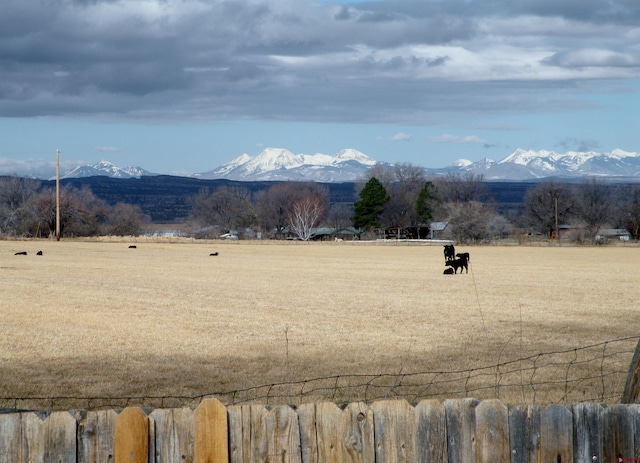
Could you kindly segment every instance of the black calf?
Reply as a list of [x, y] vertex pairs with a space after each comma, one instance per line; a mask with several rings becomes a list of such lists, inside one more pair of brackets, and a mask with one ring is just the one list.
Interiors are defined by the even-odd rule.
[[462, 259], [458, 258], [460, 259], [455, 259], [447, 262], [446, 265], [450, 267], [454, 270], [454, 274], [457, 274], [457, 270], [460, 269], [462, 274], [462, 271], [463, 267], [466, 271], [467, 274], [468, 272], [468, 264], [466, 260]]

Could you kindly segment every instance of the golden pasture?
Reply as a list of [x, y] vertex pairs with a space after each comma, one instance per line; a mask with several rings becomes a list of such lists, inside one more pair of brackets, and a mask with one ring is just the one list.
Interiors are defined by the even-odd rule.
[[[408, 398], [473, 396], [480, 398], [499, 396], [505, 402], [579, 401], [600, 398], [615, 402], [621, 393], [637, 338], [605, 345], [600, 342], [638, 336], [640, 288], [638, 277], [639, 247], [485, 246], [456, 248], [472, 254], [469, 274], [444, 275], [443, 247], [417, 244], [148, 241], [142, 239], [129, 241], [0, 241], [0, 407], [37, 408], [84, 408], [132, 405], [183, 406], [213, 393], [228, 402], [246, 401], [296, 403], [317, 400], [354, 400], [396, 396], [405, 388]], [[564, 380], [577, 374], [578, 379], [568, 384]], [[593, 349], [571, 351], [597, 343]], [[482, 366], [502, 365], [485, 371]]]

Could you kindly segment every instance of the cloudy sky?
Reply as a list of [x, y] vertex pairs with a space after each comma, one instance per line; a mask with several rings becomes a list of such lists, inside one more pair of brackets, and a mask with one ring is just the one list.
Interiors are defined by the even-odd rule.
[[476, 161], [486, 157], [499, 160], [517, 148], [558, 151], [640, 151], [640, 2], [636, 0], [398, 0], [358, 1], [306, 0], [5, 0], [0, 11], [0, 173], [36, 173], [52, 166], [59, 148], [62, 167], [107, 160], [121, 166], [138, 165], [152, 172], [182, 174], [208, 171], [244, 153], [254, 155], [268, 147], [285, 148], [293, 152], [334, 154], [344, 148], [356, 148], [378, 161], [406, 162], [427, 167], [443, 167], [460, 158]]

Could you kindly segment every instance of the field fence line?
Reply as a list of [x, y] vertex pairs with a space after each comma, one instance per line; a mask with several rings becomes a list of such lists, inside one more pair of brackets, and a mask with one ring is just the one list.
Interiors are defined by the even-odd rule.
[[215, 397], [226, 405], [262, 404], [266, 406], [285, 404], [295, 406], [304, 403], [327, 401], [343, 404], [359, 401], [367, 403], [385, 399], [404, 399], [411, 403], [426, 399], [451, 399], [467, 397], [482, 399], [496, 398], [508, 403], [574, 403], [578, 402], [619, 403], [623, 392], [631, 360], [640, 336], [629, 336], [565, 350], [550, 351], [471, 369], [404, 372], [405, 365], [396, 373], [335, 375], [267, 384], [228, 391], [212, 391], [205, 394], [193, 395], [136, 396], [128, 397], [109, 396], [101, 397], [66, 396], [46, 397], [0, 397], [0, 412], [38, 409], [76, 409], [97, 410], [135, 406], [152, 408], [195, 407], [205, 398]]

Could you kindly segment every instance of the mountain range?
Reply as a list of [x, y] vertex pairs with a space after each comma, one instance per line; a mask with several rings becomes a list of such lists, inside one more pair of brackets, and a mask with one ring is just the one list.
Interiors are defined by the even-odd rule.
[[[595, 177], [610, 179], [640, 180], [640, 154], [617, 149], [608, 153], [588, 152], [573, 152], [559, 153], [543, 150], [538, 151], [518, 149], [498, 162], [487, 158], [477, 162], [461, 159], [444, 168], [424, 168], [427, 174], [438, 175], [471, 173], [482, 176], [487, 181], [527, 181], [546, 178], [573, 179], [584, 177]], [[269, 148], [253, 157], [247, 154], [243, 154], [229, 162], [208, 172], [193, 174], [192, 177], [202, 179], [223, 179], [241, 181], [313, 181], [327, 183], [352, 182], [362, 178], [368, 169], [377, 164], [383, 164], [354, 149], [345, 149], [335, 155], [317, 154], [294, 154], [285, 149]], [[79, 166], [65, 174], [60, 178], [76, 178], [102, 175], [117, 178], [135, 178], [157, 175], [136, 166], [121, 168], [102, 160], [99, 164]]]

